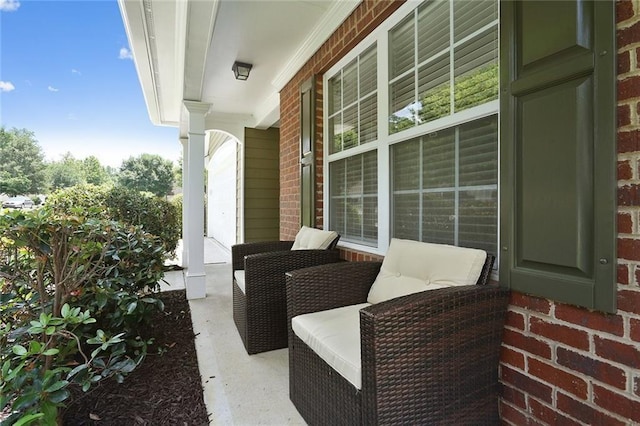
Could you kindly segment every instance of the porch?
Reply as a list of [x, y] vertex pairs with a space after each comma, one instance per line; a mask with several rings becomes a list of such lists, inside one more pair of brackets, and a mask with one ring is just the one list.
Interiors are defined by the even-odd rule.
[[[213, 239], [206, 238], [204, 245], [206, 284], [206, 298], [189, 300], [197, 354], [205, 401], [212, 425], [305, 425], [304, 421], [289, 400], [288, 355], [287, 348], [248, 356], [233, 322], [232, 311], [230, 253]], [[162, 283], [162, 291], [185, 289], [184, 271], [171, 271], [164, 275], [169, 284]]]

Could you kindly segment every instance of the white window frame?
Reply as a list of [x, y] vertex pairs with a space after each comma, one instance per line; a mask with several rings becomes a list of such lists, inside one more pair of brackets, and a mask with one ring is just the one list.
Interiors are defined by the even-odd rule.
[[[329, 229], [330, 211], [330, 177], [329, 168], [331, 162], [343, 159], [377, 149], [378, 191], [378, 243], [376, 247], [342, 240], [339, 245], [346, 248], [379, 255], [385, 255], [391, 239], [391, 176], [390, 149], [391, 145], [443, 129], [452, 127], [492, 115], [498, 115], [499, 123], [499, 99], [492, 101], [390, 135], [388, 121], [389, 115], [389, 75], [388, 34], [391, 29], [424, 3], [424, 0], [409, 0], [403, 5], [324, 74], [323, 79], [323, 147], [323, 202], [324, 208], [323, 223], [324, 229]], [[377, 141], [367, 143], [329, 155], [329, 145], [333, 136], [329, 130], [328, 116], [329, 80], [375, 42], [377, 46], [377, 108]], [[498, 205], [497, 212], [497, 224], [500, 224], [500, 210]], [[496, 246], [500, 246], [499, 225]], [[498, 159], [500, 152], [500, 137], [498, 133]], [[500, 168], [498, 164], [498, 182], [500, 182]], [[500, 198], [500, 187], [498, 183], [498, 201]]]

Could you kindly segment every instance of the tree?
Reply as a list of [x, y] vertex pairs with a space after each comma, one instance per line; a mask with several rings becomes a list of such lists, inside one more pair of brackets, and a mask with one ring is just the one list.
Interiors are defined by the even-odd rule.
[[18, 129], [14, 128], [10, 130], [0, 127], [0, 192], [5, 192], [11, 195], [16, 195], [22, 193], [39, 193], [44, 186], [45, 182], [45, 173], [44, 154], [33, 132], [26, 129]]
[[84, 173], [82, 160], [75, 159], [71, 153], [65, 153], [60, 161], [50, 163], [47, 168], [48, 172], [49, 184], [51, 190], [55, 190], [69, 187], [81, 184], [86, 183], [86, 179]]
[[128, 188], [143, 191], [147, 191], [159, 196], [165, 196], [169, 194], [173, 185], [174, 179], [172, 162], [154, 154], [143, 154], [138, 157], [131, 157], [123, 161], [120, 169], [119, 184]]
[[100, 162], [97, 157], [93, 156], [89, 156], [83, 160], [83, 164], [82, 166], [86, 182], [87, 183], [97, 185], [101, 185], [109, 182], [111, 179], [108, 172], [106, 168], [102, 166]]

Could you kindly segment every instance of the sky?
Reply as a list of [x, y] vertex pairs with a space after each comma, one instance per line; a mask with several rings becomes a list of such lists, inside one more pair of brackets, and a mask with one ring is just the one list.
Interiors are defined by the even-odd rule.
[[154, 126], [150, 121], [135, 68], [119, 8], [116, 0], [0, 0], [0, 125], [7, 129], [24, 128], [34, 133], [48, 161], [59, 161], [64, 153], [69, 152], [78, 160], [94, 154], [104, 166], [119, 167], [124, 159], [144, 153], [156, 154], [176, 162], [181, 152], [177, 128]]

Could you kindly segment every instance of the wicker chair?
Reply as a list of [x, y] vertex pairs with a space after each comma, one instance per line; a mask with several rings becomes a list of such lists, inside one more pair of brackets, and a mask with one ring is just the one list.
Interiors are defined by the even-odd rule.
[[282, 241], [247, 243], [232, 246], [233, 302], [233, 318], [243, 343], [249, 355], [287, 347], [287, 341], [285, 272], [297, 269], [340, 261], [339, 251], [335, 248], [339, 238], [339, 234], [325, 249], [302, 249], [292, 250], [295, 241]]
[[502, 332], [508, 301], [508, 289], [486, 285], [494, 260], [494, 256], [487, 256], [476, 284], [423, 291], [370, 305], [359, 311], [361, 368], [361, 386], [357, 387], [332, 367], [292, 330], [292, 319], [297, 316], [366, 302], [370, 289], [380, 272], [382, 262], [348, 262], [293, 271], [287, 274], [287, 288], [290, 382], [290, 398], [304, 419], [311, 425], [435, 424], [499, 424], [498, 403], [498, 366]]

